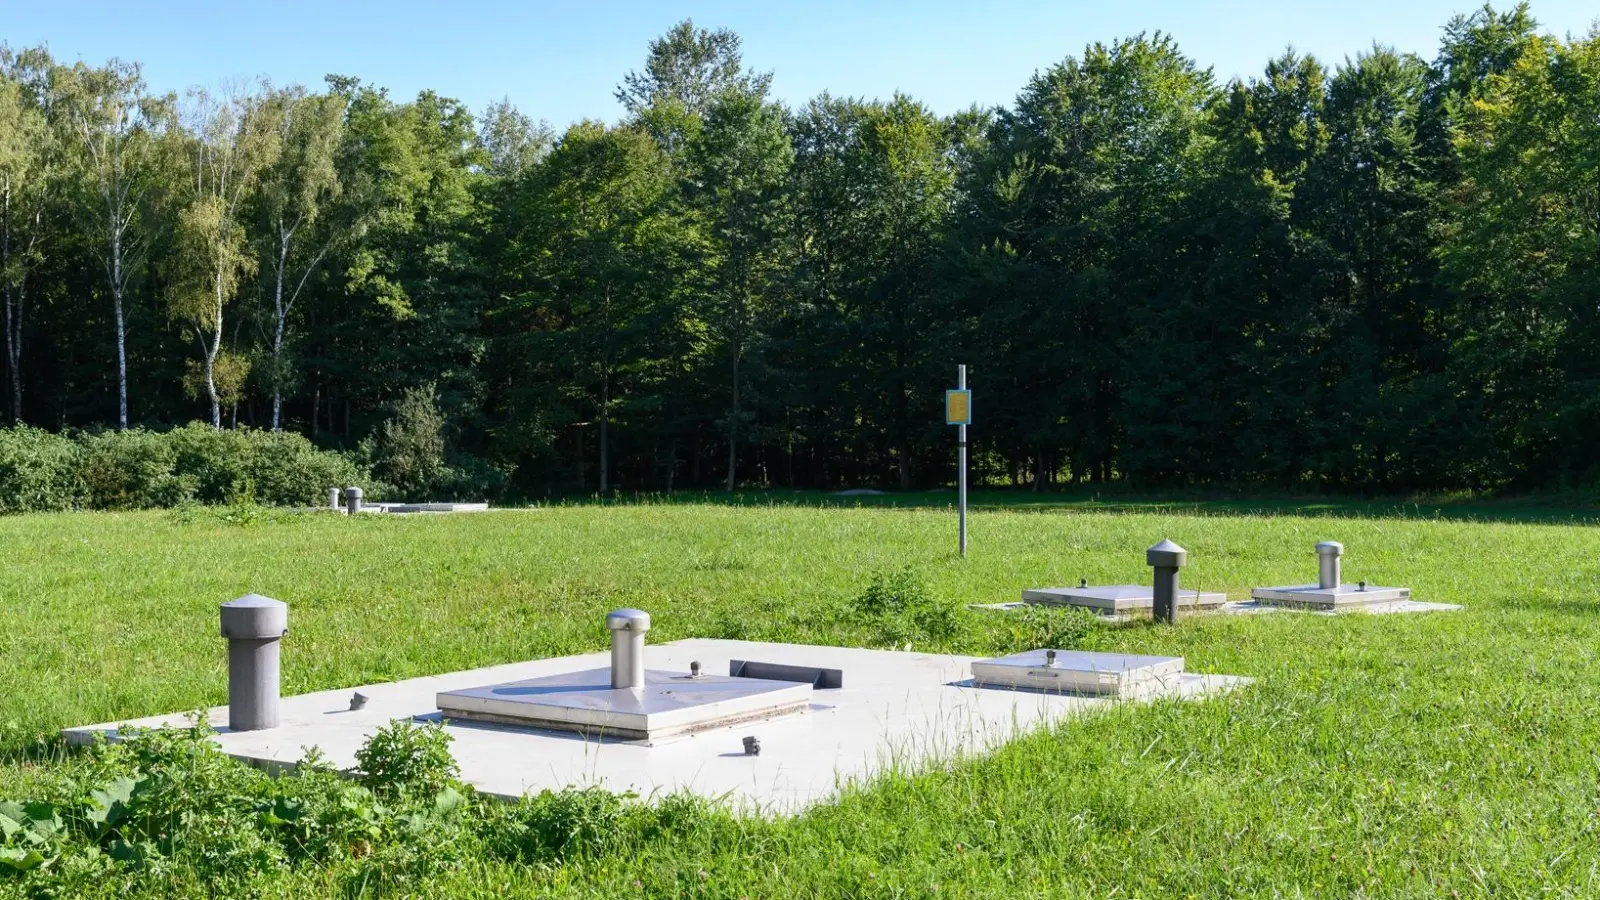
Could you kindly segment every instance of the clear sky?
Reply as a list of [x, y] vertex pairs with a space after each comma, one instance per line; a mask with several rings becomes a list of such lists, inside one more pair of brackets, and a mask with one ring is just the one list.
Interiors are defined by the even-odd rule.
[[[475, 110], [506, 96], [525, 113], [559, 128], [584, 117], [614, 120], [621, 114], [612, 92], [624, 73], [641, 65], [648, 41], [687, 16], [703, 27], [728, 27], [742, 35], [747, 65], [774, 72], [774, 92], [793, 105], [827, 89], [836, 95], [885, 98], [899, 89], [944, 114], [967, 106], [1009, 103], [1033, 72], [1081, 51], [1085, 44], [1158, 29], [1173, 34], [1188, 55], [1213, 68], [1220, 81], [1254, 74], [1288, 45], [1336, 64], [1380, 42], [1433, 59], [1442, 27], [1454, 13], [1474, 10], [1474, 0], [1098, 0], [1094, 2], [978, 0], [764, 2], [559, 0], [422, 2], [418, 0], [183, 0], [120, 2], [0, 0], [0, 40], [17, 47], [47, 44], [58, 60], [100, 63], [113, 56], [142, 62], [150, 85], [161, 92], [255, 76], [318, 87], [328, 72], [358, 76], [404, 99], [427, 87], [464, 101]], [[1532, 10], [1546, 32], [1585, 34], [1600, 13], [1596, 0], [1534, 0]]]

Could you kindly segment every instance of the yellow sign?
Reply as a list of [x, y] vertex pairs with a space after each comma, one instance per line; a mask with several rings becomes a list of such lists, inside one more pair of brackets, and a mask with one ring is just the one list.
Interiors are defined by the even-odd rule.
[[946, 390], [946, 423], [953, 425], [971, 425], [971, 392], [967, 390]]

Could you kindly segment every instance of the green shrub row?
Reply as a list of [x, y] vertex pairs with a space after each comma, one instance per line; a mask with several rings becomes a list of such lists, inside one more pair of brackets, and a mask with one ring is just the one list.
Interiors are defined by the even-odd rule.
[[163, 433], [141, 429], [72, 435], [56, 434], [24, 425], [0, 430], [0, 514], [89, 508], [121, 510], [178, 506], [187, 503], [230, 503], [250, 501], [281, 505], [323, 505], [329, 487], [360, 485], [373, 496], [380, 492], [367, 467], [338, 452], [320, 450], [300, 434], [245, 429], [218, 431], [198, 422]]
[[161, 896], [175, 895], [254, 896], [272, 875], [313, 869], [327, 880], [346, 883], [352, 893], [414, 894], [418, 881], [484, 859], [545, 868], [590, 862], [607, 854], [690, 840], [708, 841], [735, 824], [728, 812], [687, 794], [665, 795], [652, 804], [593, 788], [546, 792], [512, 803], [486, 799], [460, 781], [446, 731], [400, 720], [376, 733], [358, 754], [355, 771], [339, 773], [313, 748], [292, 773], [272, 776], [225, 756], [210, 739], [211, 732], [202, 717], [189, 729], [126, 731], [118, 744], [100, 744], [42, 783], [25, 799], [0, 799], [0, 895], [69, 896], [87, 892]]

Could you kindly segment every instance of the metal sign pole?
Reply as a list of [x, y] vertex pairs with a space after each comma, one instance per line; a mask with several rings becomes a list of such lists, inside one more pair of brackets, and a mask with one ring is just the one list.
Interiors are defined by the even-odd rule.
[[[959, 426], [958, 447], [958, 495], [959, 517], [959, 553], [964, 558], [967, 553], [967, 470], [968, 466], [967, 425], [963, 423]], [[967, 389], [966, 376], [966, 365], [958, 365], [958, 389], [963, 391]]]

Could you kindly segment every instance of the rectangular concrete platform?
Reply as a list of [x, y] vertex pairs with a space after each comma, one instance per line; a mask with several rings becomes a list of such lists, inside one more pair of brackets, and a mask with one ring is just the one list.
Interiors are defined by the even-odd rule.
[[1184, 668], [1184, 658], [1143, 655], [1039, 649], [976, 662], [972, 663], [973, 681], [980, 686], [1007, 686], [1049, 692], [1131, 699], [1140, 699], [1166, 695], [1179, 684]]
[[[588, 739], [572, 733], [459, 722], [444, 724], [464, 779], [489, 795], [515, 797], [538, 790], [591, 785], [644, 795], [685, 790], [753, 812], [790, 813], [836, 795], [840, 785], [867, 779], [890, 768], [912, 769], [957, 755], [986, 752], [1026, 731], [1123, 702], [1105, 698], [976, 687], [968, 680], [973, 657], [737, 641], [693, 639], [645, 647], [647, 668], [680, 673], [698, 660], [706, 671], [726, 671], [730, 659], [842, 670], [843, 688], [814, 691], [809, 712], [700, 732], [647, 744]], [[267, 767], [293, 766], [313, 744], [340, 768], [354, 768], [356, 752], [377, 730], [395, 719], [436, 721], [438, 694], [604, 667], [610, 655], [595, 653], [534, 661], [283, 698], [280, 728], [246, 733], [229, 732], [226, 706], [209, 710], [218, 745], [228, 754]], [[1182, 674], [1171, 695], [1194, 699], [1230, 690], [1249, 681], [1235, 676]], [[180, 713], [66, 730], [70, 743], [88, 743], [97, 733], [115, 737], [118, 727], [182, 726], [187, 719]], [[761, 755], [745, 756], [740, 739], [746, 735], [760, 738]], [[362, 710], [349, 710], [353, 688], [370, 698]], [[284, 644], [284, 668], [294, 670], [293, 635]]]
[[1410, 599], [1410, 588], [1383, 587], [1341, 584], [1335, 587], [1327, 588], [1311, 585], [1260, 588], [1252, 589], [1251, 598], [1261, 604], [1311, 610], [1333, 610], [1387, 604]]
[[[1243, 601], [1230, 601], [1219, 607], [1179, 612], [1184, 616], [1193, 614], [1218, 615], [1244, 615], [1281, 612], [1317, 615], [1370, 614], [1412, 614], [1462, 610], [1463, 605], [1412, 600], [1400, 600], [1328, 609], [1300, 608], [1289, 606], [1268, 604], [1253, 600]], [[1021, 610], [1036, 604], [1013, 601], [970, 605], [974, 609], [1002, 612]], [[1112, 622], [1125, 622], [1145, 617], [1126, 614], [1110, 614], [1105, 617]]]
[[[1033, 605], [1065, 606], [1089, 609], [1103, 615], [1114, 616], [1130, 616], [1142, 613], [1148, 615], [1153, 611], [1153, 588], [1145, 585], [1113, 585], [1107, 586], [1054, 587], [1029, 589], [1022, 591], [1023, 602]], [[1177, 598], [1179, 611], [1215, 609], [1227, 602], [1226, 594], [1179, 589]]]
[[435, 703], [446, 719], [573, 731], [589, 737], [648, 741], [804, 711], [813, 700], [811, 684], [727, 676], [646, 670], [643, 689], [612, 689], [610, 668], [600, 668], [438, 693]]

